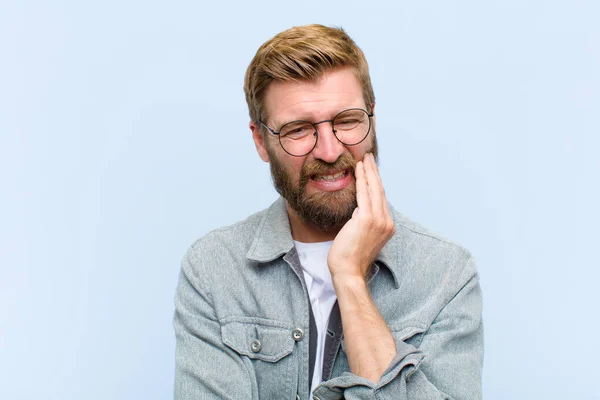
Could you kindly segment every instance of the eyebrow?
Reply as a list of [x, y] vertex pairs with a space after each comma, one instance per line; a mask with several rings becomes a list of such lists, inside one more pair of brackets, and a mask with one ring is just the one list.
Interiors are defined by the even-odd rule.
[[278, 128], [276, 129], [281, 129], [282, 126], [286, 124], [291, 122], [300, 121], [305, 121], [312, 122], [312, 120], [311, 118], [303, 117], [298, 117], [291, 119], [287, 119], [283, 122], [275, 121], [273, 122], [278, 122], [274, 125]]
[[[305, 121], [313, 123], [315, 122], [319, 122], [318, 120], [314, 120], [311, 118], [307, 118], [305, 113], [304, 115], [303, 113], [303, 117], [299, 117], [292, 119], [286, 120], [285, 122], [281, 123], [280, 123], [274, 119], [273, 121], [274, 125], [277, 128], [273, 129], [277, 132], [283, 127], [283, 125], [291, 122], [300, 121]], [[350, 106], [348, 106], [348, 107], [340, 109], [340, 110], [331, 115], [329, 119], [333, 119], [334, 117], [343, 111], [356, 108], [365, 109], [366, 111], [366, 107]]]

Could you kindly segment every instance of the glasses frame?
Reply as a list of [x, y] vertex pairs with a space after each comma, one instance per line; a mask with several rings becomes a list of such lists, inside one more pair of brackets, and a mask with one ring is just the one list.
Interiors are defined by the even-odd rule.
[[[314, 122], [303, 120], [296, 120], [288, 122], [282, 125], [282, 128], [289, 124], [301, 122], [312, 124], [315, 129], [313, 135], [317, 136], [315, 142], [312, 148], [304, 154], [298, 155], [290, 153], [281, 143], [281, 129], [278, 133], [266, 125], [263, 121], [259, 119], [258, 122], [259, 123], [274, 135], [278, 136], [278, 141], [282, 149], [288, 154], [295, 157], [302, 157], [312, 153], [318, 142], [318, 130], [317, 125], [328, 122], [330, 122], [332, 127], [332, 131], [338, 141], [346, 146], [354, 146], [363, 142], [369, 135], [372, 124], [371, 117], [373, 117], [375, 113], [370, 113], [361, 108], [350, 108], [337, 113], [332, 119], [319, 121], [320, 122]], [[346, 112], [355, 110], [363, 111], [368, 116], [369, 126], [366, 135], [358, 142], [351, 144], [346, 143], [339, 139], [336, 133], [335, 127], [333, 123], [338, 116]]]

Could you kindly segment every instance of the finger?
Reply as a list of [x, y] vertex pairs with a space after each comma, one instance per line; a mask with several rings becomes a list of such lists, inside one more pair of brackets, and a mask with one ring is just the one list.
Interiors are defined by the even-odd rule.
[[365, 166], [367, 182], [368, 183], [369, 195], [371, 199], [371, 205], [374, 215], [379, 217], [383, 217], [385, 197], [383, 191], [383, 189], [379, 175], [373, 155], [369, 153], [365, 157]]
[[390, 215], [391, 217], [391, 214], [389, 210], [387, 198], [385, 198], [385, 192], [384, 194], [383, 207], [385, 215]]
[[[395, 230], [393, 218], [389, 209], [389, 206], [383, 185], [381, 183], [382, 197], [382, 202], [383, 210], [384, 214], [383, 217], [386, 221], [386, 229], [389, 229], [392, 235], [395, 231]], [[380, 184], [381, 182], [381, 178], [379, 174], [378, 175]]]
[[373, 154], [372, 153], [373, 164], [374, 170], [375, 168], [376, 176], [377, 180], [381, 189], [381, 192], [383, 209], [386, 215], [390, 215], [387, 198], [381, 177], [381, 175]]
[[365, 173], [364, 161], [358, 161], [355, 168], [356, 184], [356, 189], [357, 201], [358, 207], [362, 210], [369, 211], [371, 207], [371, 202], [368, 190]]
[[383, 186], [380, 174], [379, 169], [375, 160], [374, 155], [373, 153], [370, 153], [370, 156], [372, 161], [372, 165], [376, 175], [376, 178], [381, 189], [383, 192]]
[[386, 229], [389, 231], [390, 237], [396, 232], [395, 227], [395, 223], [392, 215], [389, 209], [387, 200], [385, 200], [384, 203], [384, 207], [385, 217], [387, 221], [386, 224]]

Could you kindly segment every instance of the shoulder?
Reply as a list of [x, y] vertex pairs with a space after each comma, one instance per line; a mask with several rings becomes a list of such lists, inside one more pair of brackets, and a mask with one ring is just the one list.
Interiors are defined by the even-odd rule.
[[392, 214], [396, 228], [396, 240], [400, 240], [412, 246], [414, 250], [421, 252], [441, 251], [454, 257], [466, 260], [471, 257], [471, 253], [463, 246], [427, 228], [412, 220], [395, 210], [392, 210]]
[[188, 282], [197, 293], [211, 294], [221, 286], [225, 280], [239, 280], [241, 267], [246, 264], [246, 254], [251, 245], [256, 232], [268, 208], [251, 215], [243, 220], [230, 225], [217, 228], [203, 235], [189, 245], [181, 260], [180, 282]]
[[393, 209], [391, 209], [392, 215], [395, 223], [396, 233], [392, 239], [391, 244], [395, 258], [394, 267], [401, 276], [415, 276], [425, 286], [432, 285], [431, 289], [440, 284], [448, 284], [453, 281], [460, 286], [476, 274], [475, 263], [471, 252], [464, 247], [430, 230], [415, 222]]
[[242, 220], [233, 224], [217, 228], [207, 233], [196, 240], [189, 246], [188, 252], [203, 258], [217, 257], [221, 254], [228, 254], [230, 255], [239, 254], [244, 257], [253, 240], [257, 230], [269, 208], [257, 212]]

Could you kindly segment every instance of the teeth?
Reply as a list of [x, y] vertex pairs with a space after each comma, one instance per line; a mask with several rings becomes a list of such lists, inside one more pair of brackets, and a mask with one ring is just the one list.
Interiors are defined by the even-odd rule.
[[325, 175], [317, 176], [315, 180], [321, 180], [332, 181], [340, 178], [344, 176], [345, 175], [345, 171], [341, 171], [333, 175]]

